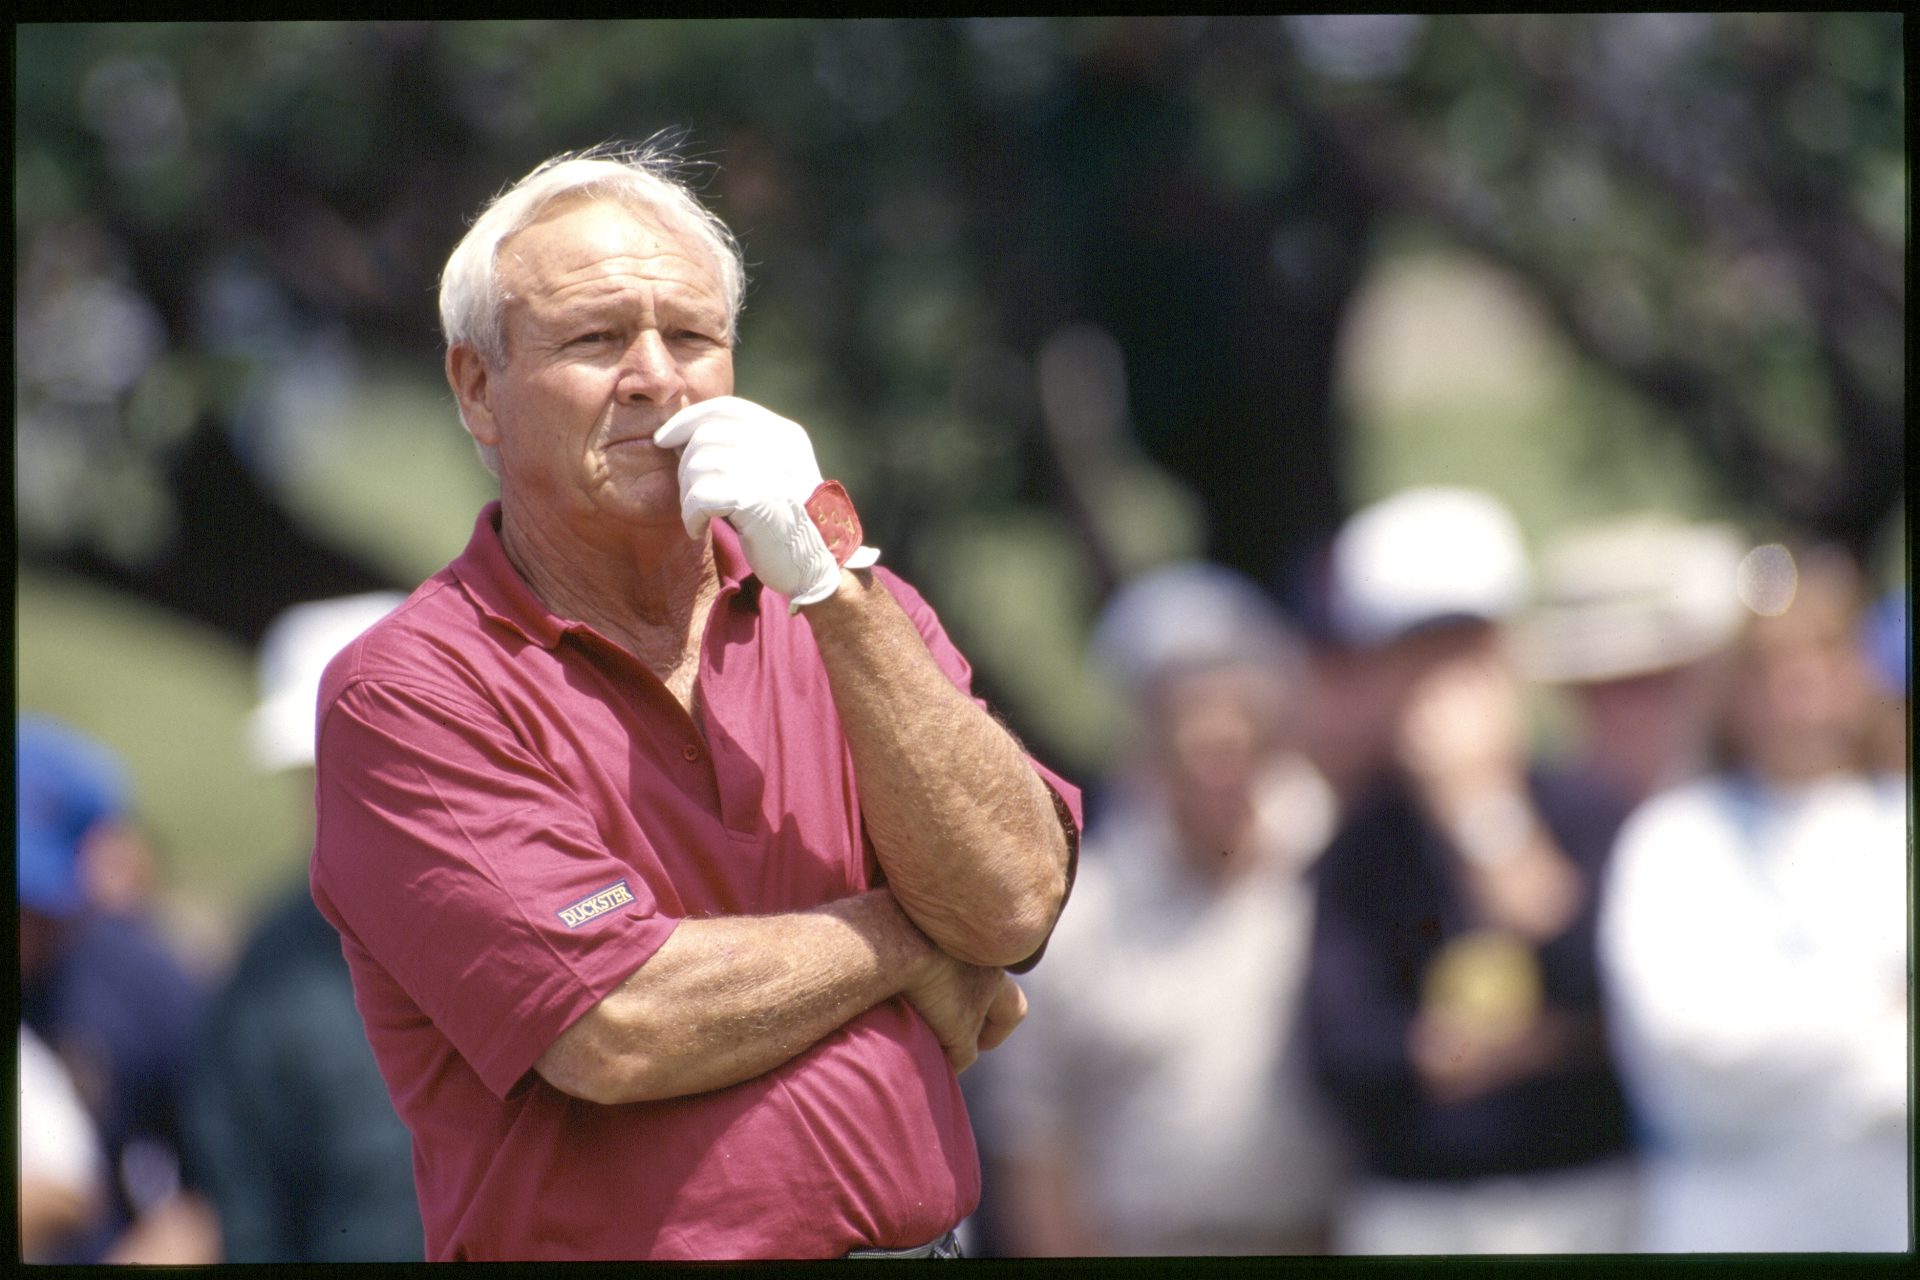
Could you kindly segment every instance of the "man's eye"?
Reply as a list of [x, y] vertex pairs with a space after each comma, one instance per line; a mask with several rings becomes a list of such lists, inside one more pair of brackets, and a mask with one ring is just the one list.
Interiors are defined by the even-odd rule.
[[600, 343], [612, 340], [614, 336], [611, 331], [599, 330], [581, 334], [570, 340], [575, 344], [591, 344]]

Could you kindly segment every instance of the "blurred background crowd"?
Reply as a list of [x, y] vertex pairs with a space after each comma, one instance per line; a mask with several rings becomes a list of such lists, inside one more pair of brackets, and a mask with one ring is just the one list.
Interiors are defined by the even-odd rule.
[[741, 236], [752, 273], [738, 354], [739, 391], [805, 423], [890, 562], [923, 589], [1021, 737], [1089, 791], [1081, 875], [1015, 1037], [964, 1075], [988, 1178], [965, 1242], [973, 1255], [1900, 1250], [1909, 1246], [1909, 617], [1904, 475], [1906, 165], [1902, 18], [1896, 13], [1262, 18], [27, 25], [16, 27], [16, 586], [21, 1242], [30, 1260], [186, 1261], [417, 1258], [409, 1152], [360, 1031], [336, 940], [306, 899], [313, 690], [321, 664], [459, 548], [488, 489], [443, 386], [431, 294], [442, 259], [484, 197], [555, 151], [677, 128], [709, 203]]

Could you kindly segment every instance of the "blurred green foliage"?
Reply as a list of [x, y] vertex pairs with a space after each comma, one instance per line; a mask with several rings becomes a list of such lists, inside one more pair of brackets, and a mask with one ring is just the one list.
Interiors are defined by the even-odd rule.
[[[1020, 729], [1071, 769], [1093, 775], [1113, 748], [1104, 690], [1078, 660], [1088, 621], [1116, 579], [1202, 549], [1267, 578], [1356, 504], [1415, 480], [1480, 483], [1509, 500], [1536, 541], [1577, 520], [1653, 504], [1882, 550], [1882, 575], [1904, 577], [1905, 20], [1897, 13], [1140, 18], [27, 24], [16, 28], [16, 516], [22, 566], [20, 703], [68, 715], [131, 755], [188, 886], [237, 902], [278, 829], [234, 742], [247, 646], [278, 607], [368, 579], [409, 586], [460, 548], [487, 487], [442, 386], [432, 291], [442, 258], [485, 197], [556, 150], [680, 129], [704, 194], [745, 242], [752, 277], [739, 356], [740, 390], [806, 423], [892, 563], [923, 587]], [[1099, 348], [1048, 345], [1083, 321], [1110, 335], [1122, 382], [1085, 422], [1062, 419], [1060, 387], [1100, 388]], [[1064, 353], [1052, 403], [1041, 371], [1048, 350]]]
[[1354, 89], [1324, 117], [1357, 162], [1405, 197], [1399, 210], [1522, 277], [1552, 323], [1587, 361], [1646, 401], [1660, 428], [1692, 443], [1720, 489], [1749, 522], [1834, 537], [1864, 551], [1899, 500], [1904, 443], [1906, 178], [1903, 17], [1892, 13], [1509, 15], [1437, 20], [1404, 78]]

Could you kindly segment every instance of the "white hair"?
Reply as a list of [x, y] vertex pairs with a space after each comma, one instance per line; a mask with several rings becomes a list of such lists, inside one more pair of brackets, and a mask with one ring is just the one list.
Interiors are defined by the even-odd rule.
[[[559, 200], [576, 197], [608, 199], [636, 208], [684, 229], [711, 251], [725, 304], [728, 342], [734, 341], [746, 283], [745, 261], [732, 231], [697, 199], [682, 175], [684, 164], [660, 141], [636, 146], [612, 143], [552, 157], [498, 194], [485, 206], [449, 256], [440, 278], [439, 311], [446, 344], [470, 346], [490, 368], [502, 368], [507, 358], [504, 315], [509, 296], [498, 281], [497, 263], [499, 246]], [[491, 474], [499, 475], [498, 451], [475, 441], [482, 460]]]

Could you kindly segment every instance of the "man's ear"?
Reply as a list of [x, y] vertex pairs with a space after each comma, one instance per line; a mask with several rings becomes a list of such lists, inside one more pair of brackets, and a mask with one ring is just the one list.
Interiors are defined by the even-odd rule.
[[499, 431], [491, 406], [490, 367], [475, 347], [462, 343], [450, 346], [446, 358], [446, 375], [457, 402], [463, 423], [476, 442], [482, 446], [497, 447], [499, 443]]

